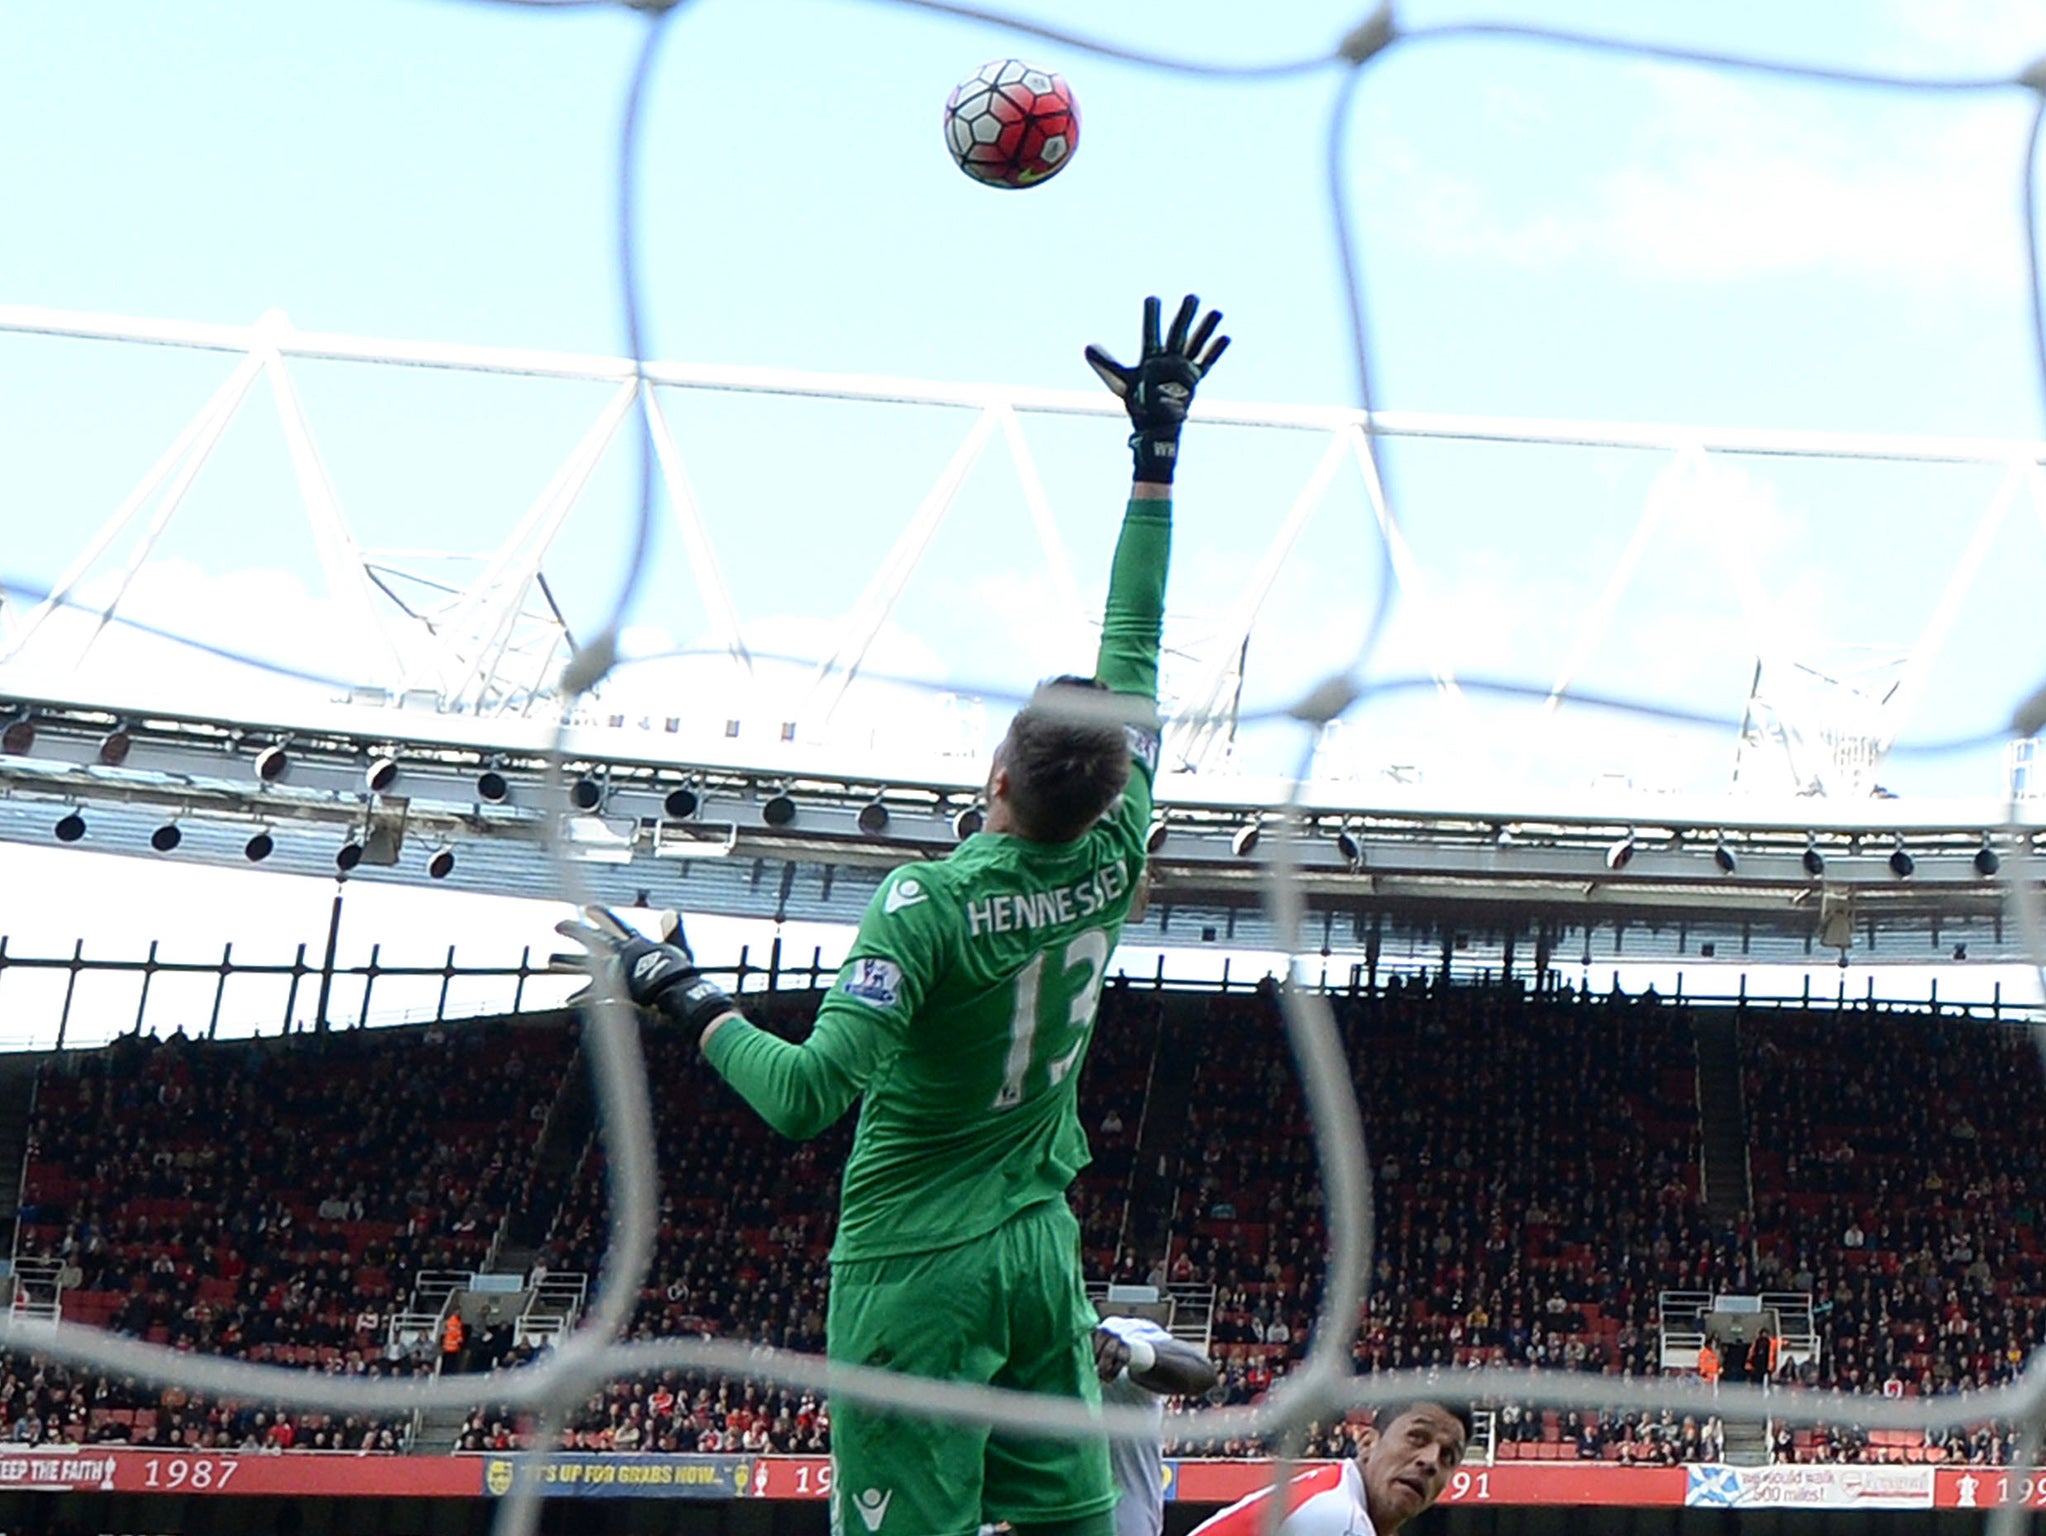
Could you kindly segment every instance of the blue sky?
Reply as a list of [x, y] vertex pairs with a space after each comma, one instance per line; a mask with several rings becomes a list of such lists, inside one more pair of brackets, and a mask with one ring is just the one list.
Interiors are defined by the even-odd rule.
[[[1785, 84], [1507, 43], [1429, 43], [1375, 64], [1356, 106], [1346, 198], [1363, 236], [1380, 404], [1393, 409], [2000, 438], [2039, 437], [2043, 406], [2028, 355], [2016, 188], [2029, 103], [2018, 93], [1939, 100]], [[662, 358], [1088, 390], [1082, 343], [1129, 351], [1142, 294], [1196, 291], [1226, 310], [1237, 344], [1206, 393], [1220, 400], [1350, 404], [1355, 393], [1322, 177], [1334, 71], [1268, 85], [1179, 79], [878, 1], [699, 0], [672, 20], [644, 130], [642, 267], [652, 349]], [[265, 8], [192, 0], [173, 8], [16, 7], [0, 71], [8, 239], [0, 242], [0, 303], [242, 324], [277, 308], [303, 329], [604, 354], [623, 348], [614, 241], [615, 132], [642, 17], [411, 0]], [[1577, 675], [1585, 687], [1739, 715], [1763, 634], [1786, 660], [1893, 658], [1918, 637], [1999, 471], [1734, 459], [1672, 482], [1667, 455], [1394, 442], [1394, 501], [1434, 604], [1401, 607], [1378, 658], [1379, 676], [1428, 664], [1549, 686], [1653, 494], [1673, 507]], [[671, 394], [664, 400], [753, 645], [816, 657], [966, 429], [966, 414]], [[488, 552], [603, 405], [604, 388], [297, 363], [292, 371], [350, 522], [367, 545]], [[47, 584], [227, 375], [232, 358], [0, 334], [0, 578]], [[369, 669], [323, 586], [271, 406], [257, 389], [134, 587], [141, 619], [325, 669]], [[999, 448], [976, 471], [876, 648], [876, 665], [942, 687], [1014, 687], [1087, 661], [1088, 635], [1062, 617]], [[2015, 1], [1687, 7], [1411, 2], [1408, 26], [1481, 15], [1907, 72], [2011, 72], [2046, 47], [2046, 14]], [[1614, 781], [1721, 793], [1731, 778], [1731, 737], [1568, 713], [1552, 732], [1530, 732], [1527, 708], [1480, 703], [1457, 719], [1424, 694], [1358, 716], [1323, 766], [1369, 785], [1396, 762], [1471, 796]], [[1201, 426], [1188, 440], [1168, 638], [1183, 692], [1211, 665], [1218, 628], [1321, 450], [1315, 439]], [[1249, 651], [1247, 704], [1281, 704], [1350, 655], [1375, 595], [1378, 554], [1362, 490], [1343, 474], [1274, 588]], [[2046, 527], [2020, 498], [1924, 685], [1907, 737], [1992, 727], [2046, 670], [2033, 599], [2046, 575]], [[991, 192], [948, 166], [938, 120], [950, 84], [1003, 54], [1065, 72], [1081, 102], [1083, 137], [1069, 172], [1029, 193]], [[1020, 14], [1208, 59], [1280, 59], [1324, 48], [1356, 21], [1356, 5], [1016, 2]], [[1029, 419], [1026, 431], [1087, 605], [1098, 604], [1128, 461], [1108, 421]], [[614, 592], [631, 505], [624, 439], [578, 505], [547, 573], [583, 633]], [[707, 621], [675, 539], [663, 536], [632, 622], [641, 650], [699, 640]], [[51, 901], [57, 870], [1, 885], [0, 930], [54, 946], [99, 920], [88, 889]], [[171, 886], [151, 902], [199, 954], [253, 934], [250, 917]], [[550, 909], [527, 903], [430, 923], [432, 936], [544, 945]], [[1887, 769], [1906, 794], [1992, 794], [1994, 752]], [[77, 677], [181, 677], [193, 666], [117, 633]], [[703, 672], [648, 667], [614, 682], [619, 699], [716, 698]], [[278, 942], [319, 938], [326, 897], [315, 884], [273, 899]], [[420, 927], [361, 894], [343, 952]], [[900, 729], [921, 693], [877, 689], [856, 712], [871, 733]], [[1239, 767], [1288, 762], [1292, 740], [1249, 732]]]
[[[2016, 182], [2029, 106], [2021, 94], [1937, 100], [1802, 86], [1491, 41], [1404, 46], [1370, 70], [1355, 111], [1347, 199], [1363, 239], [1380, 403], [1395, 410], [2035, 439], [2043, 410], [2028, 351]], [[1322, 175], [1333, 71], [1262, 85], [1177, 79], [958, 21], [859, 0], [698, 0], [674, 20], [650, 95], [643, 159], [645, 297], [652, 350], [672, 359], [1089, 389], [1081, 345], [1130, 349], [1141, 296], [1194, 290], [1225, 309], [1236, 344], [1207, 394], [1235, 402], [1351, 403], [1355, 392]], [[620, 100], [643, 20], [605, 8], [556, 13], [429, 0], [269, 7], [191, 0], [174, 8], [17, 7], [0, 67], [7, 220], [0, 303], [230, 323], [282, 309], [302, 330], [603, 353], [622, 348], [612, 189]], [[1577, 675], [1583, 687], [1736, 716], [1764, 633], [1781, 658], [1853, 664], [1902, 653], [1919, 635], [2000, 471], [1721, 459], [1687, 481], [1662, 454], [1393, 442], [1394, 499], [1434, 606], [1403, 606], [1378, 656], [1379, 676], [1453, 666], [1547, 687], [1654, 494], [1672, 509]], [[670, 393], [664, 400], [753, 645], [815, 657], [964, 433], [965, 415]], [[485, 553], [499, 542], [601, 407], [604, 389], [305, 363], [292, 370], [348, 516], [365, 543]], [[0, 579], [50, 581], [230, 371], [232, 358], [0, 334]], [[136, 584], [137, 616], [216, 641], [349, 672], [370, 665], [325, 592], [271, 405], [258, 387]], [[1088, 659], [1089, 635], [1059, 616], [1014, 476], [997, 448], [977, 470], [878, 644], [874, 664], [944, 689], [1015, 688]], [[1408, 25], [1492, 16], [1856, 66], [1936, 73], [2013, 71], [2046, 48], [2046, 14], [2013, 0], [1695, 7], [1410, 1]], [[1731, 780], [1732, 737], [1573, 713], [1537, 734], [1524, 705], [1452, 714], [1424, 695], [1361, 714], [1322, 765], [1368, 786], [1398, 763], [1471, 797], [1608, 782], [1720, 792]], [[1313, 438], [1198, 426], [1187, 442], [1169, 637], [1182, 692], [1211, 664], [1220, 624], [1321, 451]], [[1350, 655], [1375, 595], [1378, 550], [1356, 477], [1342, 474], [1274, 588], [1250, 650], [1246, 702], [1281, 704]], [[1906, 737], [1993, 727], [2046, 671], [2034, 613], [2046, 570], [2046, 526], [2021, 496], [1956, 620]], [[1022, 195], [973, 185], [945, 159], [939, 113], [954, 81], [1006, 54], [1066, 73], [1084, 116], [1078, 156], [1057, 180]], [[1016, 1], [1018, 13], [1196, 57], [1267, 61], [1322, 49], [1357, 20], [1357, 5]], [[1032, 418], [1025, 427], [1086, 604], [1098, 604], [1128, 464], [1112, 422]], [[584, 633], [615, 589], [632, 498], [623, 438], [590, 485], [547, 572]], [[25, 879], [0, 883], [0, 928], [50, 948], [99, 921], [84, 864], [17, 849]], [[274, 935], [162, 871], [155, 907], [191, 948], [320, 937], [326, 895], [316, 882], [277, 897]], [[663, 536], [633, 621], [641, 650], [699, 640], [707, 621], [675, 539]], [[226, 702], [252, 686], [116, 634], [76, 677], [205, 681]], [[462, 909], [450, 898], [431, 938], [546, 944], [547, 906]], [[617, 680], [616, 699], [723, 712], [707, 673], [648, 667]], [[1995, 751], [1886, 771], [1906, 794], [1994, 793]], [[343, 957], [422, 926], [360, 893]], [[1289, 762], [1291, 740], [1250, 732], [1238, 767]], [[854, 712], [879, 731], [912, 694], [877, 689]], [[42, 663], [64, 677], [66, 634]]]
[[[2042, 411], [2026, 345], [2016, 194], [2025, 98], [1920, 99], [1795, 85], [1498, 42], [1408, 44], [1372, 68], [1355, 113], [1348, 199], [1363, 238], [1381, 403], [1402, 410], [2001, 437], [2038, 435]], [[652, 88], [643, 157], [645, 298], [654, 352], [675, 359], [1086, 388], [1082, 342], [1129, 348], [1139, 296], [1194, 289], [1225, 308], [1237, 343], [1210, 391], [1231, 401], [1349, 402], [1354, 387], [1324, 193], [1322, 142], [1334, 73], [1260, 85], [1179, 79], [880, 2], [700, 0], [674, 19]], [[643, 21], [632, 13], [379, 0], [342, 8], [193, 4], [105, 20], [60, 7], [21, 14], [0, 70], [13, 236], [0, 251], [0, 302], [227, 322], [282, 308], [300, 328], [601, 353], [620, 348], [612, 173], [620, 96]], [[1785, 657], [1898, 653], [1916, 638], [1997, 471], [1725, 462], [1657, 539], [1579, 676], [1582, 687], [1738, 715], [1757, 654], [1743, 568]], [[1549, 684], [1668, 461], [1636, 454], [1400, 443], [1390, 449], [1396, 505], [1437, 606], [1404, 610], [1380, 656], [1381, 673], [1410, 673], [1444, 649], [1460, 671]], [[815, 656], [964, 430], [962, 416], [689, 396], [668, 407], [755, 646]], [[351, 520], [367, 543], [492, 548], [596, 412], [604, 390], [304, 365], [294, 371]], [[47, 582], [228, 371], [223, 359], [0, 335], [0, 487], [13, 515], [4, 574]], [[138, 588], [138, 611], [174, 627], [329, 660], [338, 650], [270, 411], [259, 398], [232, 427]], [[1086, 638], [1043, 617], [1045, 575], [1001, 454], [983, 463], [883, 637], [876, 664], [956, 686], [1020, 687], [1048, 668], [1085, 662]], [[1485, 15], [1915, 73], [2012, 70], [2046, 45], [2046, 22], [2024, 5], [1721, 6], [1697, 14], [1502, 2], [1403, 6], [1408, 26]], [[1731, 739], [1568, 714], [1563, 736], [1523, 745], [1526, 709], [1484, 706], [1459, 728], [1424, 698], [1374, 709], [1347, 738], [1354, 772], [1410, 761], [1437, 777], [1573, 788], [1609, 773], [1648, 787], [1719, 790], [1730, 778]], [[1214, 428], [1189, 442], [1171, 639], [1199, 654], [1312, 466], [1318, 443]], [[1275, 589], [1252, 647], [1246, 701], [1281, 704], [1349, 654], [1374, 593], [1377, 554], [1360, 490], [1344, 476]], [[2022, 504], [1992, 551], [1906, 737], [1993, 726], [2039, 678], [2031, 595], [2046, 572], [2046, 529]], [[1081, 100], [1083, 141], [1068, 173], [1023, 195], [985, 190], [951, 170], [937, 131], [945, 92], [984, 59], [1014, 53], [1065, 72]], [[1305, 1], [1277, 10], [1206, 4], [1018, 5], [1021, 13], [1192, 56], [1244, 60], [1306, 55], [1349, 27], [1355, 9]], [[1087, 603], [1097, 600], [1125, 463], [1112, 425], [1052, 420], [1029, 429]], [[613, 590], [631, 495], [621, 439], [547, 571], [585, 630]], [[670, 539], [634, 616], [644, 648], [700, 639], [705, 618]], [[1994, 790], [1995, 753], [1958, 763], [1893, 765], [1893, 786], [1920, 793]], [[1253, 734], [1243, 767], [1284, 760]]]

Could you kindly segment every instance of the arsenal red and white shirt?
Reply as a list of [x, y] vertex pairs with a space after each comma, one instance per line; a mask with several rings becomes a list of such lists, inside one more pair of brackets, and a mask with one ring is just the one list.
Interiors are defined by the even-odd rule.
[[[1284, 1489], [1287, 1513], [1279, 1528], [1282, 1536], [1376, 1536], [1366, 1510], [1365, 1491], [1360, 1469], [1353, 1458], [1339, 1462], [1310, 1469], [1293, 1478]], [[1230, 1506], [1195, 1528], [1191, 1536], [1261, 1536], [1271, 1491], [1268, 1487]]]

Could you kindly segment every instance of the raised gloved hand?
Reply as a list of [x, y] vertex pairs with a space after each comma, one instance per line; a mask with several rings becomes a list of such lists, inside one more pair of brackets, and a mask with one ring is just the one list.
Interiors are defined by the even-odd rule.
[[1197, 386], [1231, 342], [1225, 335], [1208, 342], [1222, 317], [1219, 311], [1211, 311], [1193, 328], [1200, 306], [1197, 296], [1187, 294], [1168, 334], [1160, 340], [1161, 301], [1153, 295], [1145, 300], [1142, 354], [1136, 366], [1123, 366], [1097, 345], [1085, 347], [1085, 359], [1113, 392], [1123, 400], [1134, 428], [1130, 441], [1136, 481], [1169, 485], [1173, 479], [1180, 431]]
[[696, 967], [678, 916], [664, 913], [664, 932], [669, 933], [669, 942], [658, 942], [639, 935], [603, 906], [583, 907], [584, 921], [565, 920], [555, 926], [557, 932], [583, 946], [584, 953], [554, 954], [548, 965], [549, 972], [585, 975], [590, 983], [569, 998], [571, 1004], [584, 1004], [594, 995], [601, 966], [615, 964], [626, 993], [635, 1004], [653, 1009], [697, 1031], [735, 1007], [730, 997]]

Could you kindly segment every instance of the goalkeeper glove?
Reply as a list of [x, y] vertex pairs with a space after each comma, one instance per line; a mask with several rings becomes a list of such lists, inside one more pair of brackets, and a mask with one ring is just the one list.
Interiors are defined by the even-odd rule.
[[1160, 341], [1161, 302], [1155, 295], [1145, 300], [1142, 354], [1136, 366], [1123, 366], [1096, 345], [1085, 348], [1085, 358], [1109, 388], [1123, 400], [1134, 427], [1130, 440], [1136, 481], [1169, 485], [1173, 479], [1179, 434], [1198, 384], [1230, 344], [1227, 335], [1208, 342], [1222, 316], [1211, 310], [1189, 334], [1200, 308], [1197, 296], [1187, 294], [1168, 334]]
[[672, 942], [658, 942], [639, 935], [601, 905], [582, 908], [585, 921], [563, 920], [555, 931], [583, 946], [585, 953], [556, 954], [550, 958], [549, 972], [585, 975], [590, 982], [568, 999], [572, 1005], [587, 1003], [597, 994], [601, 968], [614, 964], [630, 1001], [699, 1031], [735, 1007], [730, 997], [696, 968], [678, 917], [664, 913], [664, 929]]

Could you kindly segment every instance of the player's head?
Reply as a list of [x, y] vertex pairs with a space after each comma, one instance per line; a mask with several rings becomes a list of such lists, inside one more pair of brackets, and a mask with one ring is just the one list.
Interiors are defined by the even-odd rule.
[[1128, 741], [1100, 683], [1068, 675], [1042, 683], [1012, 721], [993, 758], [987, 787], [990, 831], [1005, 831], [1035, 842], [1067, 843], [1084, 835], [1125, 789], [1130, 769]]
[[1367, 1510], [1378, 1536], [1387, 1536], [1438, 1500], [1463, 1456], [1472, 1428], [1471, 1413], [1464, 1407], [1431, 1398], [1380, 1408], [1375, 1425], [1358, 1432], [1358, 1463], [1365, 1486]]

